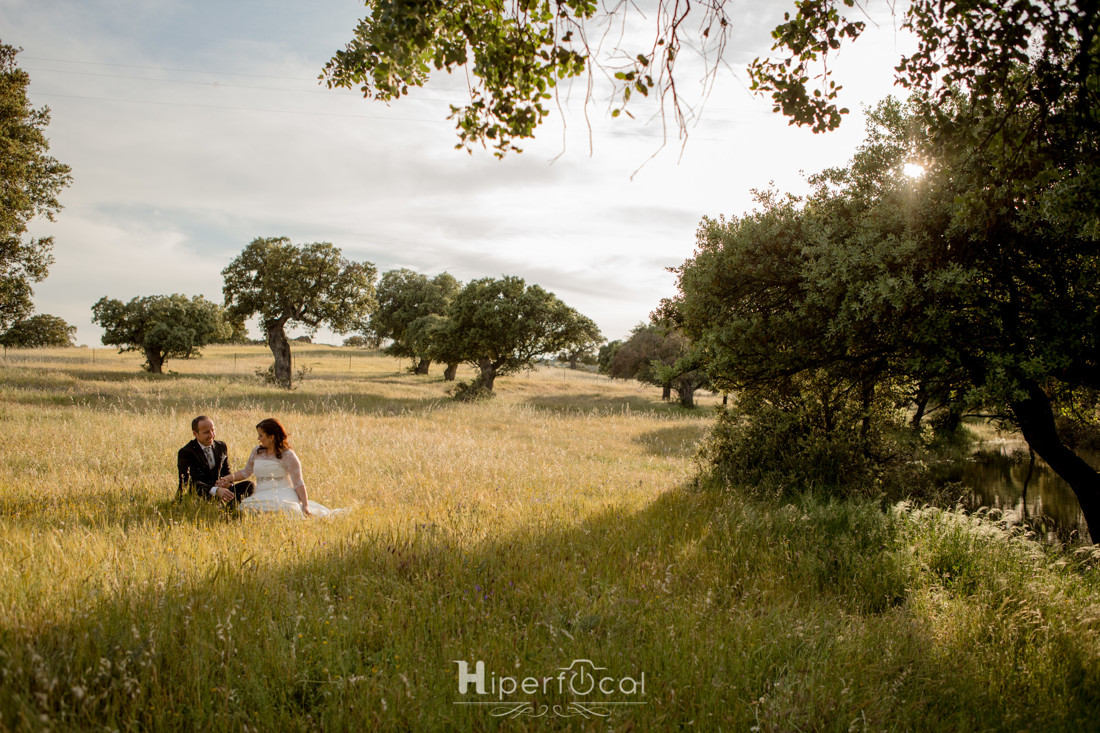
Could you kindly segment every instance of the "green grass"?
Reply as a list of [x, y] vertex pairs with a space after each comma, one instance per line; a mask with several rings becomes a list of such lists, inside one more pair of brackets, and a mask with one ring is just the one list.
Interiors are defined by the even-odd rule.
[[[269, 359], [262, 349], [221, 347], [199, 360], [168, 363], [178, 374], [155, 378], [139, 373], [135, 356], [90, 349], [10, 353], [0, 372], [0, 729], [139, 730], [668, 730], [1096, 730], [1100, 693], [1100, 558], [1092, 548], [1061, 555], [983, 517], [810, 496], [785, 506], [695, 484], [694, 449], [712, 419], [707, 408], [691, 412], [659, 402], [653, 389], [549, 367], [498, 382], [498, 397], [487, 405], [449, 402], [437, 367], [429, 377], [409, 375], [401, 362], [362, 352], [306, 346], [297, 356], [314, 371], [290, 394], [261, 385], [251, 372]], [[282, 419], [303, 462], [312, 500], [353, 511], [332, 520], [230, 519], [200, 500], [174, 501], [174, 452], [190, 438], [190, 417], [211, 413], [238, 466], [254, 442], [253, 424], [267, 415]], [[485, 661], [487, 677], [551, 677], [576, 659], [588, 659], [616, 678], [644, 679], [644, 695], [614, 694], [608, 718], [568, 716], [569, 694], [510, 695], [544, 716], [494, 716], [491, 706], [460, 705], [456, 660]]]

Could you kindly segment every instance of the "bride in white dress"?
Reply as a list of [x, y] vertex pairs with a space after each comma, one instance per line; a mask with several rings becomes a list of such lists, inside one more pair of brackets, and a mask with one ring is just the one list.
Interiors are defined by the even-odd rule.
[[220, 479], [219, 486], [223, 481], [229, 485], [255, 475], [255, 491], [241, 501], [239, 508], [242, 512], [280, 512], [300, 516], [328, 516], [341, 512], [308, 500], [307, 491], [302, 476], [301, 463], [288, 443], [286, 430], [275, 418], [263, 419], [256, 427], [259, 445], [254, 448], [244, 468]]

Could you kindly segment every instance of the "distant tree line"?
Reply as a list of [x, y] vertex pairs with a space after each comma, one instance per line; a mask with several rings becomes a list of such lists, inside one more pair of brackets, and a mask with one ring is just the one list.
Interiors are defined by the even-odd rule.
[[256, 238], [223, 270], [225, 306], [185, 295], [135, 297], [126, 303], [104, 297], [93, 306], [93, 321], [105, 329], [102, 343], [145, 354], [145, 369], [160, 374], [167, 359], [195, 357], [206, 344], [247, 342], [245, 320], [257, 316], [274, 358], [273, 381], [286, 389], [292, 386], [289, 327], [303, 327], [311, 334], [324, 324], [338, 333], [356, 333], [347, 340], [348, 345], [377, 347], [384, 343], [387, 354], [412, 360], [414, 372], [426, 375], [432, 362], [445, 364], [444, 380], [454, 380], [459, 365], [465, 363], [477, 368], [477, 378], [459, 394], [492, 393], [496, 379], [533, 366], [538, 358], [560, 354], [575, 367], [578, 360], [592, 354], [603, 339], [596, 324], [542, 288], [513, 276], [479, 279], [463, 285], [447, 272], [431, 278], [407, 269], [388, 270], [376, 283], [376, 269], [372, 263], [348, 261], [331, 243], [296, 245], [284, 238]]

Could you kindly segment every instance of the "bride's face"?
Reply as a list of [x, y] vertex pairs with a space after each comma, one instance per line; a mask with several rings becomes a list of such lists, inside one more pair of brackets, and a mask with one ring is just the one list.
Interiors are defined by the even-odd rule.
[[274, 440], [273, 436], [266, 434], [262, 429], [257, 429], [257, 436], [259, 444], [268, 451], [272, 451], [274, 448]]

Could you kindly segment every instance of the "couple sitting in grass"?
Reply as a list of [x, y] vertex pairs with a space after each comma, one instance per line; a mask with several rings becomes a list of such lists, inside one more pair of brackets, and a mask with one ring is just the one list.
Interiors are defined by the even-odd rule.
[[[177, 460], [179, 479], [178, 494], [181, 498], [185, 490], [194, 492], [205, 499], [217, 499], [229, 506], [238, 507], [243, 512], [280, 512], [303, 516], [327, 516], [336, 512], [308, 499], [299, 459], [289, 445], [288, 435], [282, 425], [274, 418], [265, 419], [256, 425], [258, 444], [252, 451], [245, 467], [238, 471], [230, 472], [227, 447], [224, 442], [216, 440], [213, 419], [201, 414], [192, 421], [193, 440], [178, 451]], [[255, 476], [255, 483], [248, 479]]]

